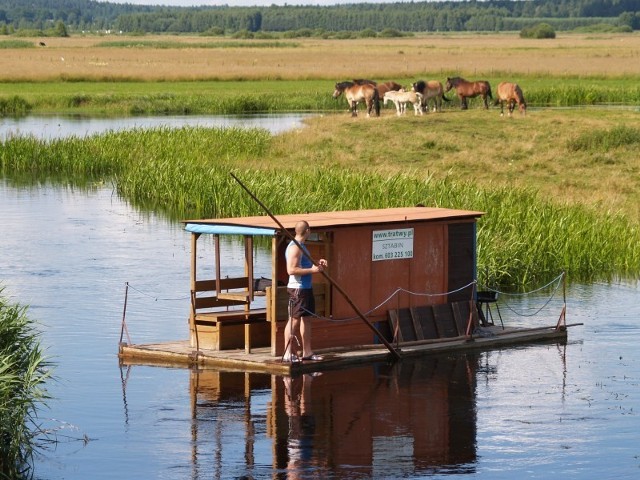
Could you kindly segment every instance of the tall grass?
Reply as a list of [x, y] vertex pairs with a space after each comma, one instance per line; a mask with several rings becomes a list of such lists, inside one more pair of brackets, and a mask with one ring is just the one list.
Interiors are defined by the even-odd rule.
[[0, 477], [13, 479], [28, 478], [32, 475], [32, 460], [38, 439], [42, 434], [38, 426], [37, 412], [49, 397], [43, 386], [50, 376], [50, 366], [45, 359], [39, 343], [38, 334], [26, 314], [26, 308], [9, 303], [4, 297], [0, 287]]
[[[107, 114], [131, 115], [152, 114], [236, 114], [294, 112], [326, 112], [346, 110], [347, 104], [344, 98], [332, 99], [334, 82], [210, 82], [173, 85], [169, 87], [135, 82], [116, 84], [105, 83], [94, 89], [92, 82], [77, 78], [72, 81], [78, 84], [76, 88], [48, 90], [46, 86], [35, 83], [19, 84], [5, 84], [8, 95], [0, 95], [0, 115], [4, 116], [34, 112], [99, 112]], [[529, 107], [562, 107], [604, 105], [640, 106], [640, 88], [633, 79], [613, 85], [598, 83], [584, 85], [579, 79], [548, 81], [541, 82], [535, 78], [519, 80]], [[446, 95], [451, 99], [450, 108], [458, 108], [458, 99], [452, 91]], [[500, 77], [490, 79], [495, 89]], [[409, 88], [411, 79], [407, 79], [404, 83]]]
[[619, 276], [637, 277], [640, 272], [640, 231], [621, 215], [597, 215], [595, 211], [581, 206], [564, 206], [540, 197], [532, 190], [492, 185], [485, 188], [470, 183], [435, 179], [418, 171], [383, 174], [329, 164], [321, 167], [280, 165], [271, 156], [271, 136], [263, 129], [178, 128], [113, 132], [85, 139], [72, 138], [51, 142], [18, 138], [6, 140], [0, 154], [3, 175], [29, 174], [33, 177], [47, 178], [53, 175], [80, 183], [89, 178], [112, 179], [119, 194], [141, 207], [158, 209], [175, 219], [257, 215], [265, 214], [238, 186], [229, 174], [233, 170], [254, 193], [277, 214], [346, 209], [380, 208], [418, 204], [483, 211], [487, 214], [479, 220], [478, 241], [479, 271], [484, 282], [504, 285], [538, 282], [565, 269], [573, 280], [609, 279]]
[[16, 49], [31, 48], [35, 48], [33, 41], [23, 40], [10, 39], [8, 40], [0, 40], [0, 49]]
[[568, 147], [570, 151], [585, 151], [606, 152], [612, 149], [622, 147], [635, 147], [640, 146], [640, 129], [622, 125], [610, 129], [587, 132], [581, 134], [577, 137], [568, 141]]
[[17, 95], [14, 95], [9, 97], [0, 97], [0, 116], [15, 116], [26, 115], [32, 108], [32, 107], [27, 100]]
[[525, 97], [528, 104], [532, 106], [550, 106], [563, 107], [580, 106], [603, 105], [640, 105], [640, 86], [630, 86], [610, 87], [599, 85], [564, 85], [562, 81], [558, 80], [559, 85], [550, 87], [546, 86], [541, 88], [532, 87], [525, 89]]
[[11, 97], [0, 97], [0, 116], [25, 114], [29, 111], [42, 112], [54, 111], [59, 113], [76, 111], [128, 115], [212, 114], [223, 115], [287, 112], [314, 112], [341, 109], [346, 109], [346, 101], [336, 102], [329, 91], [319, 91], [305, 92], [299, 91], [284, 95], [278, 92], [259, 92], [228, 95], [176, 93], [134, 94], [88, 93], [72, 93], [49, 96], [37, 96], [28, 99], [23, 95], [15, 95]]

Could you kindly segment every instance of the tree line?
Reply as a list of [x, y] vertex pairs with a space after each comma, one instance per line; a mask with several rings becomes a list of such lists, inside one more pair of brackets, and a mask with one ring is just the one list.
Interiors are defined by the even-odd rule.
[[305, 29], [354, 32], [368, 30], [379, 32], [390, 29], [405, 32], [500, 31], [517, 31], [544, 22], [559, 30], [567, 30], [596, 25], [608, 25], [629, 31], [640, 29], [639, 0], [495, 0], [479, 1], [475, 0], [370, 4], [311, 6], [234, 7], [230, 6], [176, 7], [121, 4], [88, 0], [0, 0], [0, 26], [13, 30], [28, 29], [45, 30], [62, 21], [70, 32], [177, 33], [217, 34], [239, 32], [284, 32]]

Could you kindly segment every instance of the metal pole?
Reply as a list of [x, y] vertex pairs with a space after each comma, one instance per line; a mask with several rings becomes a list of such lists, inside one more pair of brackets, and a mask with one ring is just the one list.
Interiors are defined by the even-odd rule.
[[124, 333], [126, 333], [128, 342], [128, 344], [131, 344], [131, 342], [126, 324], [125, 317], [126, 319], [126, 312], [128, 296], [129, 283], [125, 282], [126, 287], [125, 290], [125, 297], [123, 311], [120, 340], [120, 345], [123, 345], [123, 341], [122, 343]]

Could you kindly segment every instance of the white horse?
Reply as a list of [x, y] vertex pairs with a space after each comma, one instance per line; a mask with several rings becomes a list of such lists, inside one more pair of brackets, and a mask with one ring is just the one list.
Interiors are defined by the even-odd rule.
[[412, 91], [406, 91], [402, 89], [398, 91], [389, 91], [384, 94], [384, 104], [386, 105], [389, 100], [393, 101], [396, 107], [397, 115], [399, 116], [406, 113], [406, 104], [411, 103], [414, 108], [414, 115], [423, 115], [422, 106], [422, 102], [423, 98], [422, 94]]
[[423, 106], [425, 107], [425, 111], [429, 112], [429, 100], [433, 98], [433, 111], [442, 112], [442, 101], [451, 101], [444, 96], [444, 89], [442, 83], [436, 80], [432, 80], [426, 81], [420, 80], [412, 84], [412, 90], [417, 92], [423, 94]]

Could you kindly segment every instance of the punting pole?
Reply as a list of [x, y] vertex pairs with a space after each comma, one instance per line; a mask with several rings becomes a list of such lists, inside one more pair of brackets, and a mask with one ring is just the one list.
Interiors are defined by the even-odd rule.
[[[345, 291], [322, 269], [321, 273], [330, 284], [340, 293], [353, 309], [355, 312], [378, 337], [394, 357], [397, 360], [401, 358], [398, 352], [382, 335], [375, 326], [371, 323], [354, 303]], [[305, 250], [295, 238], [270, 211], [239, 179], [239, 178], [230, 171], [230, 174], [239, 184], [281, 229], [289, 239], [295, 243], [300, 248], [313, 264], [317, 266], [318, 264]]]
[[128, 342], [126, 345], [131, 345], [131, 338], [130, 340], [128, 329], [126, 325], [126, 313], [128, 297], [129, 282], [125, 282], [126, 287], [125, 288], [125, 297], [124, 302], [122, 319], [121, 326], [120, 340], [119, 345], [123, 347], [123, 337], [126, 332]]

